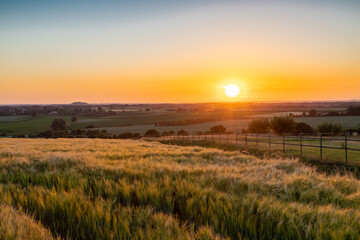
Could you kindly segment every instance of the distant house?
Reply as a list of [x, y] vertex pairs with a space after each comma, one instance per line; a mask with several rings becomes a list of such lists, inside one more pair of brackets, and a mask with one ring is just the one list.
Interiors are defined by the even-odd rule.
[[47, 114], [49, 115], [58, 115], [58, 112], [56, 111], [52, 111]]

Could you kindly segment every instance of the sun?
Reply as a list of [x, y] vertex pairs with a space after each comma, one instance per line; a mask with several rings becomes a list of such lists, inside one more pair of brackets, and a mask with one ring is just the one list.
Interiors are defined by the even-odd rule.
[[238, 96], [240, 92], [240, 87], [239, 89], [238, 85], [234, 84], [228, 84], [230, 85], [223, 86], [225, 93], [226, 96], [232, 98]]

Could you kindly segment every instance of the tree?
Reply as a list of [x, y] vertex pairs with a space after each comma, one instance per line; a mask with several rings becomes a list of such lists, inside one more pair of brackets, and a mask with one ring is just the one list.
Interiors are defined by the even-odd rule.
[[318, 116], [317, 115], [317, 111], [315, 109], [311, 109], [309, 112], [309, 116], [312, 117]]
[[296, 124], [293, 118], [289, 117], [279, 116], [274, 116], [270, 121], [270, 127], [276, 134], [293, 133], [296, 129]]
[[151, 129], [146, 131], [144, 136], [149, 137], [159, 137], [160, 135], [160, 133], [155, 129]]
[[303, 133], [306, 134], [310, 134], [314, 133], [314, 130], [309, 124], [302, 122], [298, 123], [296, 123], [296, 133], [299, 134]]
[[346, 111], [346, 114], [352, 116], [359, 116], [360, 114], [360, 106], [349, 106]]
[[210, 132], [213, 133], [224, 133], [226, 132], [226, 128], [222, 125], [218, 125], [211, 127]]
[[152, 110], [150, 108], [146, 108], [145, 110], [146, 112], [150, 112]]
[[267, 133], [269, 128], [269, 122], [267, 118], [259, 118], [257, 119], [253, 119], [248, 125], [248, 129], [250, 133]]
[[342, 130], [342, 128], [340, 124], [326, 123], [326, 122], [319, 125], [318, 124], [318, 129], [320, 133], [327, 135], [338, 135]]
[[188, 131], [187, 133], [186, 131], [182, 129], [183, 130], [178, 131], [177, 135], [180, 136], [187, 136], [188, 135]]
[[71, 118], [71, 122], [77, 122], [77, 118], [78, 117], [74, 116]]
[[61, 118], [57, 118], [59, 119], [54, 119], [50, 127], [52, 130], [57, 131], [65, 131], [67, 127], [67, 124], [65, 120]]

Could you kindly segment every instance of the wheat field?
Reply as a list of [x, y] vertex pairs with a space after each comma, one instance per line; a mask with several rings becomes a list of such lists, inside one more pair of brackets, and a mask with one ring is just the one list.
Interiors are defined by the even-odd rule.
[[0, 239], [360, 239], [360, 182], [352, 176], [326, 175], [317, 172], [315, 168], [307, 166], [296, 159], [260, 159], [237, 152], [226, 152], [215, 149], [196, 147], [183, 147], [139, 140], [67, 139], [0, 139]]

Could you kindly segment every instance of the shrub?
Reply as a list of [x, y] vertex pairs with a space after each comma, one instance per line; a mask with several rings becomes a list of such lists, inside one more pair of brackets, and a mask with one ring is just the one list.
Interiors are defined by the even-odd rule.
[[269, 129], [269, 123], [268, 119], [264, 118], [259, 118], [251, 121], [248, 125], [248, 131], [251, 133], [267, 133]]
[[67, 124], [65, 120], [61, 118], [58, 118], [53, 120], [51, 125], [50, 128], [55, 131], [65, 131], [67, 127]]
[[149, 137], [160, 137], [160, 133], [155, 129], [151, 129], [146, 131], [144, 136]]
[[310, 117], [314, 117], [317, 116], [317, 111], [314, 109], [313, 109], [309, 111], [309, 115]]
[[300, 123], [296, 123], [296, 133], [298, 134], [302, 133], [306, 134], [310, 134], [314, 133], [314, 130], [309, 124], [301, 122]]
[[210, 132], [213, 133], [224, 133], [226, 132], [226, 128], [222, 125], [218, 125], [211, 127]]
[[293, 118], [284, 116], [274, 116], [270, 121], [270, 128], [277, 134], [292, 133], [294, 132], [296, 128], [296, 124]]
[[48, 131], [38, 133], [37, 136], [37, 137], [46, 138], [51, 138], [53, 133], [51, 130], [46, 130]]
[[71, 119], [71, 122], [76, 122], [77, 121], [77, 117], [75, 116], [74, 115]]
[[188, 131], [187, 133], [186, 131], [182, 129], [183, 130], [178, 131], [177, 135], [180, 136], [187, 136], [188, 135]]
[[342, 128], [340, 124], [330, 123], [326, 123], [326, 122], [319, 125], [318, 124], [318, 129], [320, 133], [327, 135], [337, 135], [342, 132]]
[[126, 139], [133, 138], [134, 137], [133, 133], [129, 132], [127, 132], [119, 134], [117, 138], [122, 139]]

